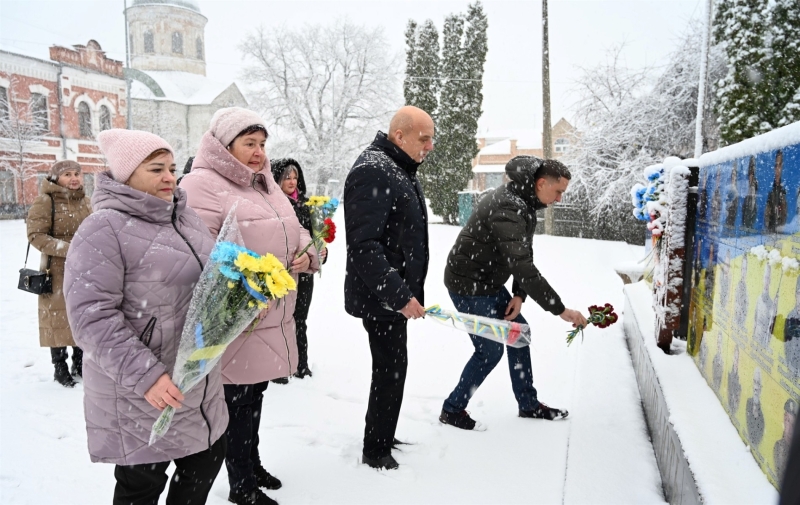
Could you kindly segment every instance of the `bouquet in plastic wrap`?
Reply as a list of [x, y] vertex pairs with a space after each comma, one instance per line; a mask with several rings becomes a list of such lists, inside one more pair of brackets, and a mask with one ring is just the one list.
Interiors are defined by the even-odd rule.
[[[588, 308], [590, 314], [587, 320], [589, 324], [592, 324], [600, 328], [605, 328], [615, 323], [618, 319], [618, 315], [614, 312], [614, 308], [611, 304], [607, 303], [603, 306], [599, 306], [593, 305]], [[569, 347], [578, 334], [580, 334], [583, 341], [583, 326], [579, 326], [568, 332], [566, 341]]]
[[[338, 199], [324, 196], [311, 196], [305, 205], [310, 207], [310, 211], [312, 228], [312, 241], [296, 255], [299, 259], [313, 244], [319, 254], [327, 245], [332, 242], [335, 238], [336, 227], [332, 219], [339, 203]], [[321, 264], [320, 266], [320, 276], [321, 274]]]
[[506, 345], [517, 348], [528, 346], [531, 342], [531, 335], [529, 325], [510, 321], [462, 313], [455, 311], [443, 309], [437, 305], [426, 308], [426, 314], [436, 321], [462, 331], [488, 339]]
[[[296, 288], [296, 283], [281, 261], [271, 254], [261, 256], [238, 244], [242, 242], [233, 208], [227, 217], [223, 225], [214, 248], [194, 290], [180, 340], [172, 381], [183, 394], [202, 381], [219, 361], [228, 345], [251, 324], [262, 309], [268, 308], [271, 300], [278, 300]], [[150, 446], [169, 430], [175, 411], [173, 407], [167, 405], [153, 426], [149, 442]]]

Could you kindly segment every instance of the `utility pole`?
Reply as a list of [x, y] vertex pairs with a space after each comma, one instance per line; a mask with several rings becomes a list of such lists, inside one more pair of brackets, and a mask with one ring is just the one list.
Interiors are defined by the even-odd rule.
[[[552, 159], [552, 146], [551, 123], [549, 66], [549, 41], [548, 18], [548, 5], [547, 0], [542, 0], [542, 75], [543, 97], [543, 155], [545, 159]], [[545, 210], [545, 233], [551, 236], [554, 232], [554, 219], [552, 206], [548, 206]]]
[[127, 9], [127, 0], [123, 0], [124, 9], [125, 35], [126, 61], [126, 68], [127, 72], [124, 71], [126, 83], [126, 94], [127, 116], [127, 129], [132, 129], [132, 114], [131, 93], [130, 66], [130, 51], [129, 42], [130, 40], [128, 28]]
[[698, 158], [702, 155], [703, 145], [703, 131], [702, 131], [704, 115], [707, 74], [709, 48], [711, 36], [712, 20], [713, 0], [706, 0], [706, 24], [702, 39], [700, 68], [698, 90], [698, 97], [696, 119], [695, 146], [694, 157]]

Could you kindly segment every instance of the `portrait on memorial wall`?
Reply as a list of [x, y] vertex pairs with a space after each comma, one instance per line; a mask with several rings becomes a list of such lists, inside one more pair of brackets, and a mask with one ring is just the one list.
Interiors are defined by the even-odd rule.
[[762, 380], [760, 368], [756, 366], [753, 376], [753, 389], [752, 396], [747, 400], [745, 408], [745, 415], [748, 440], [753, 447], [757, 447], [761, 442], [764, 434], [764, 416], [761, 404]]
[[765, 231], [769, 233], [776, 233], [778, 228], [786, 224], [788, 211], [786, 189], [783, 184], [782, 178], [783, 166], [783, 154], [781, 150], [778, 150], [775, 156], [774, 175], [774, 179], [769, 193], [764, 211], [764, 215]]
[[747, 192], [742, 205], [742, 226], [747, 229], [753, 230], [755, 226], [757, 217], [757, 202], [758, 182], [756, 172], [756, 160], [755, 156], [750, 156], [747, 172]]
[[733, 234], [735, 230], [737, 217], [738, 217], [739, 194], [737, 186], [737, 180], [738, 160], [734, 160], [730, 174], [730, 181], [727, 186], [725, 194], [724, 208], [725, 212], [725, 225], [728, 230], [728, 234]]
[[740, 355], [739, 346], [734, 343], [733, 346], [733, 356], [731, 369], [728, 373], [727, 395], [731, 415], [736, 416], [740, 404], [742, 389], [739, 376], [739, 369]]
[[773, 447], [773, 461], [776, 477], [781, 481], [785, 473], [786, 461], [787, 461], [798, 410], [798, 403], [794, 400], [790, 398], [784, 403], [783, 422], [783, 429], [781, 438], [776, 441]]

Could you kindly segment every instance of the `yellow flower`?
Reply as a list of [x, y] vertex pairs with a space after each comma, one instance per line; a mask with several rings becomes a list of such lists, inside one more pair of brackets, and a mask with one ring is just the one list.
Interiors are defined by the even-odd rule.
[[330, 197], [324, 196], [311, 196], [306, 203], [307, 206], [320, 206], [324, 205], [330, 201]]
[[231, 282], [233, 281], [228, 281], [227, 286], [230, 289], [234, 289], [235, 287], [235, 283]]
[[253, 290], [258, 292], [262, 292], [262, 288], [261, 287], [252, 277], [249, 276], [244, 279]]
[[248, 307], [253, 307], [255, 305], [253, 301], [249, 301], [248, 303]]

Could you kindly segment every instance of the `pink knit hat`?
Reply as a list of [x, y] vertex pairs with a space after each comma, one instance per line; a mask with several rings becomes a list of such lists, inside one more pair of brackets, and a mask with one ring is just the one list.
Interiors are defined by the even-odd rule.
[[100, 132], [98, 136], [98, 144], [106, 158], [113, 177], [116, 181], [126, 183], [136, 169], [150, 154], [159, 149], [166, 149], [175, 154], [172, 148], [163, 138], [151, 133], [137, 130], [115, 129], [111, 129]]
[[259, 125], [266, 131], [266, 126], [262, 118], [254, 112], [240, 107], [221, 108], [214, 114], [211, 120], [209, 130], [214, 137], [219, 140], [223, 146], [228, 147], [241, 132], [250, 126]]

